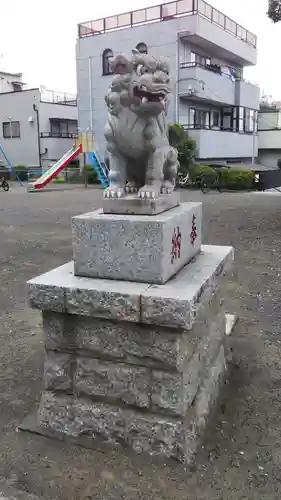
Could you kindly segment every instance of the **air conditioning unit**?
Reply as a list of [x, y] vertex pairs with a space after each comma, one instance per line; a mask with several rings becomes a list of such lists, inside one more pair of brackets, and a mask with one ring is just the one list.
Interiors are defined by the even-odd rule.
[[192, 95], [196, 92], [194, 87], [190, 84], [188, 84], [188, 92], [187, 90], [188, 95]]

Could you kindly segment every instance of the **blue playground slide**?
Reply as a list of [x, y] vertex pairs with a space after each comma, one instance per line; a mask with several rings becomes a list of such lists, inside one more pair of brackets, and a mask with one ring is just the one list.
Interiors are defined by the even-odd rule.
[[23, 185], [20, 179], [17, 174], [16, 170], [13, 165], [10, 161], [5, 153], [5, 152], [2, 146], [0, 144], [0, 151], [5, 159], [7, 163], [9, 169], [14, 172], [16, 179], [20, 184], [22, 187]]
[[104, 163], [101, 162], [98, 157], [96, 153], [97, 152], [93, 152], [89, 153], [89, 160], [93, 166], [93, 167], [97, 173], [98, 177], [98, 178], [102, 184], [105, 188], [109, 187], [109, 182], [106, 168]]

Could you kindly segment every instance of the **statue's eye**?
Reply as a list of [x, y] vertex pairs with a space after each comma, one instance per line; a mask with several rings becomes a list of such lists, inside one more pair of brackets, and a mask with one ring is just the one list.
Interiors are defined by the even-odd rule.
[[136, 69], [136, 74], [139, 76], [141, 76], [143, 72], [142, 73], [143, 65], [138, 65]]

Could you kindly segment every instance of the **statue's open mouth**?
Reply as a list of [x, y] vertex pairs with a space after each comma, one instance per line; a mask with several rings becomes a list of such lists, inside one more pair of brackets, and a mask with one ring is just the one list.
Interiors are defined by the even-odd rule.
[[136, 86], [134, 88], [134, 96], [139, 98], [144, 102], [160, 102], [166, 99], [166, 94], [163, 92], [149, 92], [144, 86], [140, 88]]

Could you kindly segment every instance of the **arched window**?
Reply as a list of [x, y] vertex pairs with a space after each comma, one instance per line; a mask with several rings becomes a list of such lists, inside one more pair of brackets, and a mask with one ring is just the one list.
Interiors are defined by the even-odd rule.
[[110, 49], [105, 49], [102, 55], [102, 67], [103, 75], [107, 75], [112, 74], [112, 72], [110, 66], [110, 61], [113, 57], [113, 51]]
[[137, 50], [142, 54], [146, 54], [148, 53], [148, 49], [146, 44], [142, 42], [140, 42], [136, 47]]

